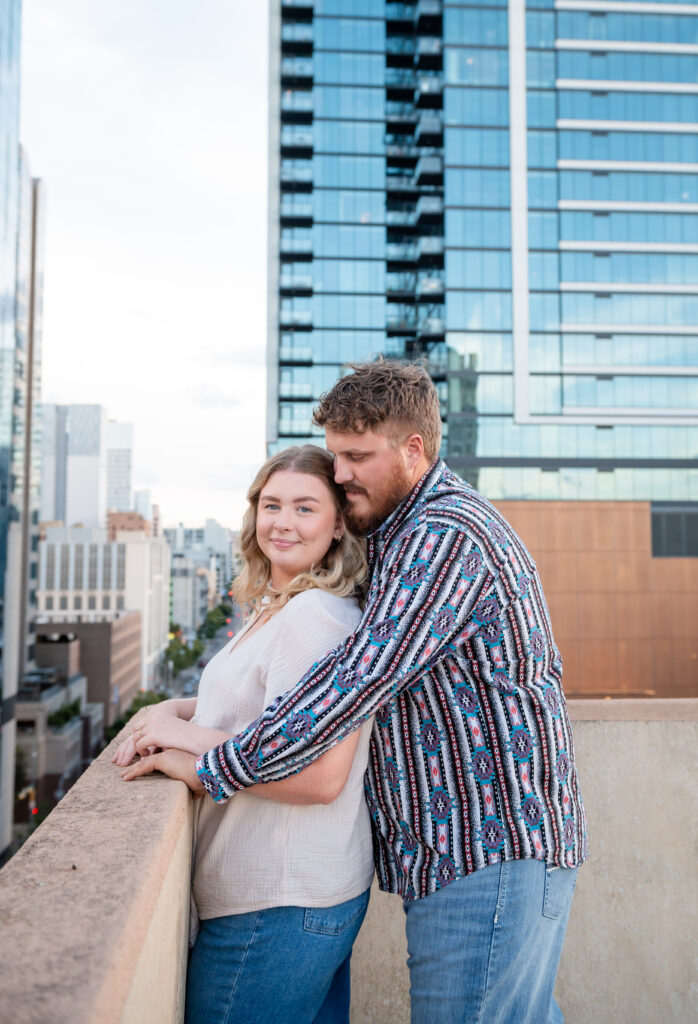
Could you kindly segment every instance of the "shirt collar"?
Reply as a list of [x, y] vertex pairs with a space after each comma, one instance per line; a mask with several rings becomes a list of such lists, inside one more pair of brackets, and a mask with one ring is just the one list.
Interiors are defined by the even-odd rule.
[[437, 484], [445, 468], [444, 461], [438, 458], [428, 469], [410, 492], [389, 516], [367, 537], [371, 543], [381, 545], [387, 542], [414, 509]]

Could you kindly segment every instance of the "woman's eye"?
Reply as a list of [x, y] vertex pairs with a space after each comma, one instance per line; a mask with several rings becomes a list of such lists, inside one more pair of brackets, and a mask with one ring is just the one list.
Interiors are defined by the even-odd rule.
[[309, 507], [305, 506], [299, 506], [298, 509], [299, 512], [308, 512], [312, 511]]
[[275, 504], [272, 503], [268, 503], [263, 506], [265, 511], [273, 511], [277, 510], [279, 506]]

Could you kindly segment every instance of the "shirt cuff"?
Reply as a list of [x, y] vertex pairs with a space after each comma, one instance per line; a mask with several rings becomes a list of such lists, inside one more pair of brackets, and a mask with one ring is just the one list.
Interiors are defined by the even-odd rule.
[[[196, 772], [206, 790], [215, 802], [222, 803], [226, 801], [236, 792], [246, 788], [244, 784], [234, 778], [226, 759], [224, 745], [220, 745], [200, 756], [196, 762]], [[246, 784], [251, 785], [253, 780]]]

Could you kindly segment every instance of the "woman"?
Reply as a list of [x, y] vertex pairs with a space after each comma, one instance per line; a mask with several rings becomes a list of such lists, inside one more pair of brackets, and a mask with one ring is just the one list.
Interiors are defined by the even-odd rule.
[[[196, 805], [192, 894], [202, 924], [189, 961], [186, 1024], [234, 1023], [341, 1024], [349, 1020], [349, 961], [351, 948], [366, 911], [373, 866], [369, 819], [362, 792], [371, 726], [370, 721], [294, 777], [251, 788], [221, 807], [207, 798]], [[130, 764], [134, 754], [169, 747], [130, 766], [122, 776], [129, 781], [156, 768], [197, 788], [194, 757], [238, 732], [355, 629], [361, 616], [357, 597], [367, 569], [361, 545], [343, 526], [344, 490], [333, 483], [333, 458], [321, 448], [308, 445], [283, 451], [266, 462], [250, 488], [241, 536], [244, 567], [235, 584], [236, 599], [253, 605], [250, 623], [206, 666], [196, 699], [168, 701], [148, 711], [112, 760], [121, 766]]]

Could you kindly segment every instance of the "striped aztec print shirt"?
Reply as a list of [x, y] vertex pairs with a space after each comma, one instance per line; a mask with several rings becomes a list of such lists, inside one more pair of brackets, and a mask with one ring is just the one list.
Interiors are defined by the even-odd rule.
[[525, 546], [495, 508], [438, 460], [409, 495], [367, 541], [371, 581], [363, 617], [354, 634], [314, 666], [301, 681], [239, 735], [197, 759], [197, 772], [214, 801], [224, 801], [240, 789], [293, 774], [375, 713], [366, 780], [366, 795], [372, 819], [376, 865], [381, 888], [409, 899], [420, 898], [477, 869], [504, 860], [535, 858], [560, 867], [579, 865], [587, 855], [585, 818], [575, 767], [572, 734], [561, 684], [562, 668], [537, 570]]

